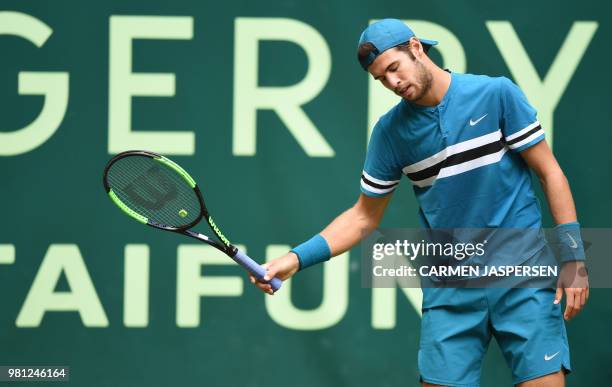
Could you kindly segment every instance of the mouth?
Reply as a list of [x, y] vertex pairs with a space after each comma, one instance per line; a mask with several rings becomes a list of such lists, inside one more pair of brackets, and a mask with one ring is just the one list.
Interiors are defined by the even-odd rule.
[[401, 87], [396, 90], [396, 93], [397, 95], [405, 97], [412, 93], [412, 89], [413, 89], [412, 85], [406, 85], [408, 86]]

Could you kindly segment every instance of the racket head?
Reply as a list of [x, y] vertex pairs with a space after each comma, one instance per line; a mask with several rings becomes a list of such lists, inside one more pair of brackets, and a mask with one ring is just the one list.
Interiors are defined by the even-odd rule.
[[103, 183], [106, 191], [114, 203], [129, 216], [144, 224], [171, 231], [184, 231], [194, 226], [204, 217], [209, 217], [199, 188], [192, 177], [178, 165], [165, 157], [152, 152], [141, 150], [133, 150], [119, 153], [108, 162], [104, 170]]

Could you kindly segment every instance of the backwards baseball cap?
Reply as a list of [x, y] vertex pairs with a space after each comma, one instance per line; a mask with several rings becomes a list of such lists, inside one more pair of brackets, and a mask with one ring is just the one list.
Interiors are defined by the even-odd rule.
[[[375, 47], [374, 51], [370, 52], [368, 56], [358, 58], [363, 69], [367, 71], [368, 66], [380, 55], [385, 51], [389, 49], [397, 46], [410, 40], [416, 34], [404, 23], [397, 19], [383, 19], [369, 25], [362, 33], [359, 40], [358, 46], [364, 43], [370, 43]], [[436, 40], [418, 39], [423, 44], [426, 52], [432, 46], [438, 44]]]

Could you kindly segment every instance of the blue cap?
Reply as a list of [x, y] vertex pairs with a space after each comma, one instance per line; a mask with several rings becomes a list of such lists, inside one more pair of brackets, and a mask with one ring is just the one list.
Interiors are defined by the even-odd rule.
[[[370, 43], [374, 45], [376, 49], [364, 58], [360, 58], [360, 64], [366, 72], [368, 67], [380, 54], [389, 49], [409, 41], [416, 34], [405, 23], [397, 19], [384, 19], [373, 23], [366, 28], [362, 33], [359, 40], [358, 46], [364, 43]], [[418, 39], [423, 44], [426, 51], [432, 46], [438, 44], [436, 40]]]

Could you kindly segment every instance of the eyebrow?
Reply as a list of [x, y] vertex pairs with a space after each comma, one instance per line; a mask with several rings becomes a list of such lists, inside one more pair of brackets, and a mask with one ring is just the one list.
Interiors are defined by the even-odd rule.
[[379, 75], [374, 77], [375, 80], [377, 80], [383, 76], [384, 74], [385, 73], [389, 70], [389, 68], [397, 62], [397, 61], [398, 60], [394, 61], [387, 66], [383, 74], [383, 75]]

